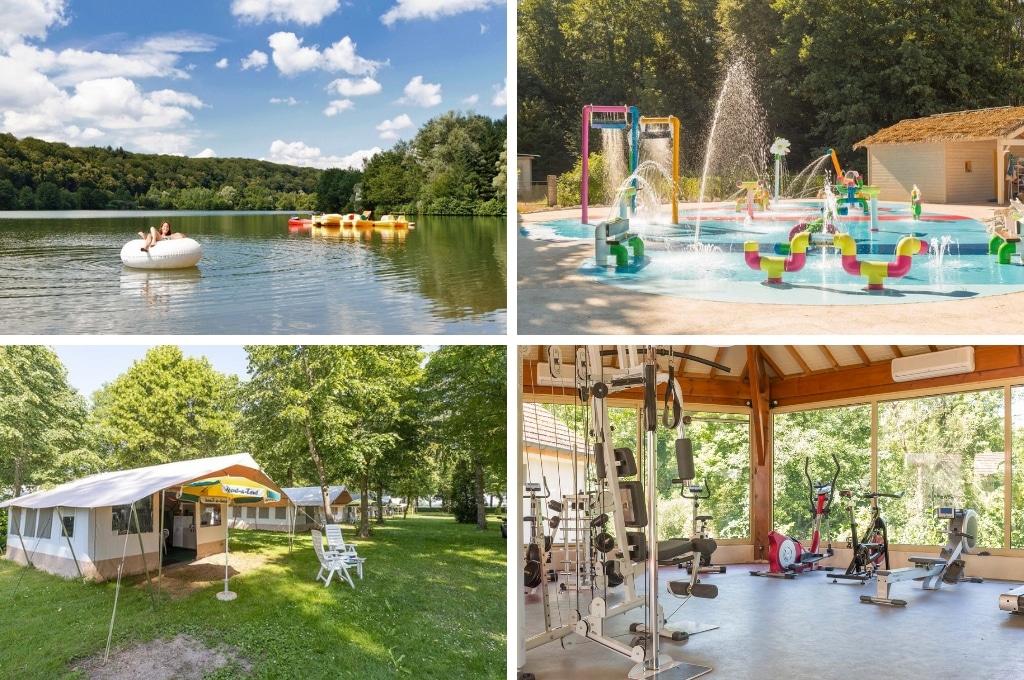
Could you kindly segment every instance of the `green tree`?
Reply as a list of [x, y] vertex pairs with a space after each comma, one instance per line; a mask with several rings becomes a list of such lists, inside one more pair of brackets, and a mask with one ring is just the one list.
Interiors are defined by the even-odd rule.
[[357, 170], [345, 170], [333, 168], [322, 172], [316, 186], [316, 209], [323, 212], [334, 213], [346, 213], [355, 211], [355, 189], [362, 179], [362, 172]]
[[67, 372], [51, 348], [32, 345], [0, 345], [0, 452], [0, 487], [10, 489], [14, 496], [20, 496], [26, 487], [65, 481], [98, 469], [103, 464], [85, 450], [87, 422], [87, 411], [84, 399], [67, 381]]
[[9, 179], [5, 178], [0, 178], [0, 210], [17, 210], [19, 205], [17, 192]]
[[41, 183], [38, 187], [35, 195], [36, 199], [36, 209], [41, 210], [57, 210], [61, 209], [61, 202], [60, 191], [55, 183], [47, 181]]
[[425, 388], [432, 397], [430, 428], [444, 455], [460, 465], [469, 465], [474, 471], [478, 529], [487, 529], [484, 493], [486, 472], [504, 478], [506, 471], [506, 347], [494, 345], [443, 346], [431, 355], [426, 371]]
[[215, 371], [205, 358], [186, 358], [178, 346], [163, 346], [150, 349], [145, 357], [112, 382], [105, 384], [94, 396], [94, 410], [105, 452], [116, 470], [237, 452], [236, 425], [238, 418], [237, 398], [238, 380]]

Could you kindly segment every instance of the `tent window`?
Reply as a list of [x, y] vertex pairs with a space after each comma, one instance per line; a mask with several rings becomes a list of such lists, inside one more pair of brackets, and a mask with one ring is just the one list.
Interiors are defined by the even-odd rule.
[[245, 508], [245, 515], [247, 519], [254, 519], [255, 517], [255, 508], [250, 507], [246, 507], [248, 508]]
[[[112, 506], [112, 530], [120, 535], [128, 533], [137, 533], [135, 523], [131, 510], [132, 504]], [[153, 502], [152, 495], [135, 502], [135, 509], [138, 519], [139, 528], [141, 533], [152, 533], [154, 524], [153, 519]]]
[[75, 518], [72, 514], [72, 516], [62, 516], [63, 530], [63, 535], [69, 538], [74, 538], [74, 524]]
[[52, 528], [53, 509], [45, 509], [40, 513], [38, 529], [36, 535], [40, 538], [48, 540], [51, 538]]
[[287, 507], [276, 507], [275, 510], [275, 520], [287, 520]]
[[[11, 536], [22, 536], [20, 525], [21, 518], [15, 513], [19, 508], [12, 507], [10, 510], [10, 520]], [[22, 511], [21, 515], [24, 515], [24, 511]]]
[[27, 538], [31, 538], [36, 536], [37, 509], [33, 508], [27, 508], [25, 514], [25, 518], [23, 536]]
[[258, 510], [258, 519], [270, 519], [270, 514], [269, 512], [270, 508], [266, 507], [259, 507]]
[[242, 518], [243, 512], [243, 508], [236, 506], [232, 507], [232, 518]]
[[201, 526], [221, 526], [221, 507], [214, 505], [203, 505], [201, 513]]

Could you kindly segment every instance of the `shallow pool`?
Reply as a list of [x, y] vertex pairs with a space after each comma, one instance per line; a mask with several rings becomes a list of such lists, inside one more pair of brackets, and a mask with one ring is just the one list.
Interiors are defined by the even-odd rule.
[[[988, 252], [989, 234], [984, 223], [957, 215], [925, 214], [915, 221], [907, 204], [879, 203], [877, 230], [872, 230], [870, 217], [855, 207], [839, 219], [838, 230], [850, 234], [856, 242], [859, 261], [892, 262], [896, 245], [903, 236], [915, 236], [930, 245], [928, 254], [915, 255], [909, 273], [901, 278], [886, 278], [884, 290], [867, 290], [867, 280], [844, 271], [839, 251], [833, 246], [808, 248], [806, 265], [800, 271], [783, 273], [783, 284], [767, 284], [765, 272], [750, 269], [744, 260], [744, 242], [757, 241], [760, 255], [777, 255], [797, 225], [820, 215], [820, 202], [788, 201], [746, 220], [748, 214], [719, 206], [706, 210], [680, 210], [680, 225], [631, 220], [630, 229], [644, 238], [645, 254], [623, 267], [596, 265], [592, 256], [580, 264], [578, 272], [601, 283], [640, 292], [726, 302], [757, 302], [777, 304], [856, 304], [940, 301], [1010, 293], [1024, 290], [1024, 269], [1018, 256], [1002, 266]], [[561, 220], [523, 226], [522, 231], [529, 239], [593, 241], [594, 225], [584, 225], [575, 220]]]

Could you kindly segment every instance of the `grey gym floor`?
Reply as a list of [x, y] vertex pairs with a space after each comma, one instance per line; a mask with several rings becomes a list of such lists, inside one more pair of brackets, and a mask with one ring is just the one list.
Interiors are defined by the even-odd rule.
[[[875, 584], [834, 583], [822, 573], [802, 574], [791, 580], [749, 576], [749, 570], [767, 565], [729, 565], [726, 574], [701, 575], [701, 581], [719, 585], [717, 600], [691, 599], [677, 611], [680, 601], [667, 593], [667, 581], [686, 578], [686, 571], [664, 566], [659, 570], [659, 600], [669, 621], [688, 620], [720, 626], [677, 643], [662, 638], [661, 651], [677, 660], [714, 668], [705, 678], [744, 680], [823, 678], [832, 680], [915, 679], [1024, 679], [1024, 617], [999, 610], [998, 595], [1023, 583], [997, 582], [945, 584], [937, 591], [923, 591], [917, 581], [893, 584], [891, 596], [909, 602], [900, 608], [859, 602], [860, 594], [875, 594]], [[597, 680], [626, 678], [633, 662], [573, 633], [565, 649], [556, 641], [527, 652], [523, 671], [534, 673], [538, 680]], [[630, 640], [629, 623], [642, 621], [646, 609], [639, 608], [610, 621], [609, 631], [627, 645]], [[527, 595], [526, 630], [528, 636], [543, 629], [539, 595]], [[563, 617], [577, 607], [575, 592], [557, 598]], [[589, 590], [581, 594], [579, 609], [586, 615]], [[621, 601], [621, 595], [609, 596], [609, 605]], [[662, 674], [666, 680], [686, 675]], [[553, 598], [558, 587], [552, 583]]]

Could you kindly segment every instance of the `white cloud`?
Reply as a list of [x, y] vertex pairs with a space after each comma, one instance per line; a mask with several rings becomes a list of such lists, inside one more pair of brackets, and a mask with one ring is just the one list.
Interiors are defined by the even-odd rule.
[[331, 117], [343, 112], [354, 108], [355, 104], [349, 99], [344, 99], [342, 100], [332, 100], [324, 110], [324, 115]]
[[451, 16], [467, 12], [488, 9], [506, 4], [504, 0], [397, 0], [397, 4], [380, 17], [381, 21], [386, 25], [391, 26], [397, 19], [409, 20], [421, 18], [436, 20], [443, 16]]
[[379, 93], [382, 89], [381, 84], [370, 77], [365, 77], [359, 80], [344, 78], [337, 79], [328, 84], [326, 88], [329, 93], [334, 93], [346, 97], [369, 95]]
[[489, 26], [485, 24], [480, 24], [480, 33], [481, 35], [485, 34], [489, 30]]
[[268, 42], [273, 51], [272, 58], [281, 73], [289, 76], [316, 68], [321, 60], [321, 56], [316, 47], [302, 47], [303, 39], [290, 32], [278, 32], [269, 36]]
[[292, 106], [296, 105], [300, 102], [293, 97], [283, 98], [274, 97], [269, 100], [269, 103], [274, 104], [287, 104], [288, 106]]
[[479, 100], [479, 95], [473, 94], [468, 97], [464, 98], [461, 102], [462, 104], [471, 106], [476, 104]]
[[5, 47], [22, 42], [24, 38], [45, 38], [49, 27], [56, 24], [62, 26], [67, 24], [65, 10], [68, 4], [67, 0], [4, 0], [0, 5], [0, 47]]
[[378, 147], [374, 147], [368, 150], [360, 150], [346, 156], [325, 156], [318, 147], [310, 147], [301, 141], [287, 143], [281, 140], [275, 140], [270, 146], [270, 158], [265, 159], [273, 162], [303, 167], [354, 169], [361, 169], [364, 161], [382, 150]]
[[215, 66], [220, 69], [227, 68], [229, 64], [229, 60], [227, 58], [223, 58], [216, 62]]
[[441, 84], [423, 83], [423, 77], [418, 75], [412, 78], [408, 84], [404, 87], [404, 96], [396, 101], [398, 103], [407, 104], [425, 107], [435, 106], [441, 103], [442, 99], [441, 94]]
[[354, 75], [363, 75], [372, 76], [384, 63], [363, 58], [355, 54], [356, 45], [348, 35], [323, 51], [324, 69], [332, 72], [341, 71]]
[[339, 0], [233, 0], [231, 7], [231, 13], [244, 21], [259, 23], [269, 20], [275, 21], [280, 23], [293, 22], [303, 25], [315, 25], [320, 23], [323, 19], [336, 11], [339, 6]]
[[303, 46], [304, 39], [291, 32], [277, 32], [268, 37], [268, 42], [273, 51], [272, 59], [282, 74], [289, 76], [318, 68], [331, 72], [343, 71], [353, 75], [373, 76], [380, 67], [388, 63], [366, 59], [355, 54], [356, 44], [347, 36], [320, 52], [318, 46], [307, 47]]
[[252, 68], [258, 71], [266, 67], [269, 62], [268, 56], [264, 53], [258, 50], [253, 50], [249, 55], [242, 60], [241, 65], [242, 70], [246, 70]]
[[507, 107], [507, 77], [499, 90], [497, 86], [494, 86], [495, 92], [491, 102], [492, 106], [503, 107]]
[[413, 124], [409, 116], [404, 113], [391, 120], [386, 120], [377, 125], [376, 129], [381, 132], [380, 139], [390, 140], [397, 139], [401, 136], [397, 131], [413, 127]]
[[192, 157], [195, 158], [213, 158], [218, 157], [216, 153], [212, 148], [207, 147], [197, 154]]

